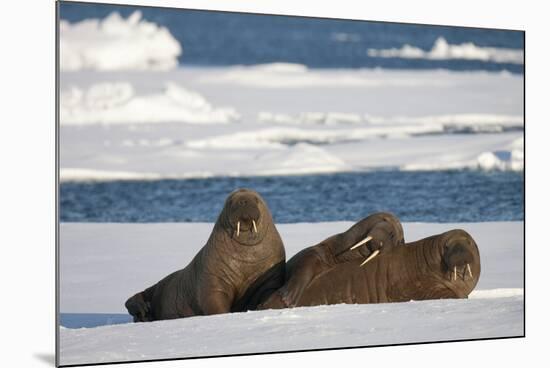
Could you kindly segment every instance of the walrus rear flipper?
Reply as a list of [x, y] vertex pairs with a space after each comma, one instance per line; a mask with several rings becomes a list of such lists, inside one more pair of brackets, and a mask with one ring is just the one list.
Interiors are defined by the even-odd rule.
[[257, 309], [260, 304], [266, 300], [277, 290], [284, 284], [285, 278], [285, 271], [286, 265], [283, 260], [272, 267], [263, 274], [248, 288], [243, 297], [236, 301], [231, 308], [231, 312], [237, 312]]

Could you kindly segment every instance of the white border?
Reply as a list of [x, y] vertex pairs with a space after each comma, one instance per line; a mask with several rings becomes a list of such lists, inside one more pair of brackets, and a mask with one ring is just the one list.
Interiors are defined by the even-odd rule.
[[[496, 8], [493, 1], [470, 1], [472, 0], [449, 2], [423, 1], [379, 1], [375, 3], [346, 0], [340, 1], [313, 2], [305, 0], [290, 1], [264, 0], [161, 0], [98, 0], [97, 3], [146, 5], [198, 9], [235, 11], [274, 14], [312, 16], [321, 17], [371, 20], [414, 23], [422, 23], [492, 28], [523, 29], [523, 23], [521, 15], [526, 9], [521, 2], [501, 1]], [[497, 16], [486, 16], [497, 11]]]
[[[517, 367], [532, 361], [539, 364], [547, 360], [543, 355], [548, 340], [545, 329], [549, 326], [547, 297], [549, 260], [547, 238], [548, 175], [548, 108], [548, 27], [544, 7], [523, 2], [465, 0], [452, 2], [433, 1], [379, 0], [372, 2], [341, 0], [321, 3], [304, 0], [167, 0], [129, 1], [124, 3], [314, 16], [436, 24], [526, 29], [527, 143], [527, 204], [527, 291], [527, 338], [521, 339], [317, 352], [132, 364], [123, 367], [214, 367], [224, 365], [283, 367], [298, 365], [329, 367], [352, 364], [374, 366], [472, 367], [479, 366]], [[2, 251], [2, 328], [3, 353], [0, 358], [3, 366], [50, 366], [54, 351], [54, 61], [54, 2], [41, 0], [5, 2], [1, 13], [2, 77], [2, 115], [0, 155], [3, 170], [0, 191], [0, 244]]]

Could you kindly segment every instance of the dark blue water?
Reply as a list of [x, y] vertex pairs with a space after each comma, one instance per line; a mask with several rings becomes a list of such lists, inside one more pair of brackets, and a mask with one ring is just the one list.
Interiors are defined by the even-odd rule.
[[132, 317], [128, 314], [115, 314], [93, 313], [60, 313], [60, 317], [59, 324], [64, 327], [69, 328], [89, 328], [101, 326], [127, 323], [132, 322]]
[[519, 221], [524, 219], [523, 174], [511, 172], [458, 171], [409, 172], [392, 171], [380, 171], [361, 173], [344, 173], [325, 175], [224, 178], [177, 180], [93, 182], [87, 183], [62, 183], [60, 189], [60, 211], [61, 221], [68, 222], [214, 222], [222, 208], [226, 196], [236, 188], [244, 187], [254, 189], [266, 199], [276, 222], [281, 223], [356, 220], [376, 211], [389, 211], [394, 213], [403, 221], [440, 222], [467, 222], [512, 220]]
[[524, 45], [523, 32], [499, 30], [373, 22], [246, 14], [219, 12], [92, 4], [66, 3], [62, 2], [60, 8], [60, 18], [73, 22], [89, 18], [102, 18], [115, 11], [126, 17], [137, 9], [141, 10], [144, 19], [165, 26], [183, 46], [184, 50], [180, 60], [180, 64], [214, 65], [254, 64], [276, 62], [288, 62], [304, 64], [310, 67], [332, 68], [337, 67], [353, 68], [370, 67], [419, 69], [442, 68], [456, 70], [507, 70], [514, 73], [523, 73], [523, 65], [487, 62], [472, 60], [429, 60], [369, 57], [365, 51], [369, 48], [379, 49], [400, 48], [406, 43], [429, 51], [438, 37], [444, 37], [449, 44], [472, 42], [478, 46], [523, 49]]

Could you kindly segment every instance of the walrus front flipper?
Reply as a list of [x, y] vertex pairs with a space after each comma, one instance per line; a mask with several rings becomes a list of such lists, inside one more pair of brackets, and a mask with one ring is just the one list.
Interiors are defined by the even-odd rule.
[[151, 301], [156, 285], [155, 285], [143, 291], [138, 293], [131, 297], [125, 302], [125, 306], [128, 310], [129, 314], [133, 316], [133, 322], [145, 322], [152, 321], [153, 319], [151, 304]]

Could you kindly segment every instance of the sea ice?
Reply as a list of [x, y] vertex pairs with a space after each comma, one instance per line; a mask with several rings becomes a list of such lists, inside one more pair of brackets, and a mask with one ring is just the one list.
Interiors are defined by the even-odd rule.
[[480, 47], [470, 42], [457, 45], [449, 44], [444, 37], [438, 37], [431, 50], [427, 51], [417, 47], [406, 44], [399, 48], [384, 49], [380, 50], [376, 49], [368, 49], [367, 54], [372, 57], [422, 59], [440, 60], [451, 59], [479, 60], [487, 62], [504, 63], [523, 64], [524, 55], [522, 50], [490, 47]]
[[73, 71], [89, 69], [94, 70], [166, 70], [174, 68], [178, 65], [178, 57], [182, 52], [182, 48], [178, 41], [171, 35], [168, 29], [151, 22], [141, 19], [141, 11], [135, 11], [126, 19], [122, 18], [119, 13], [115, 12], [103, 19], [88, 19], [75, 23], [70, 23], [65, 20], [60, 20], [60, 70], [65, 71]]

